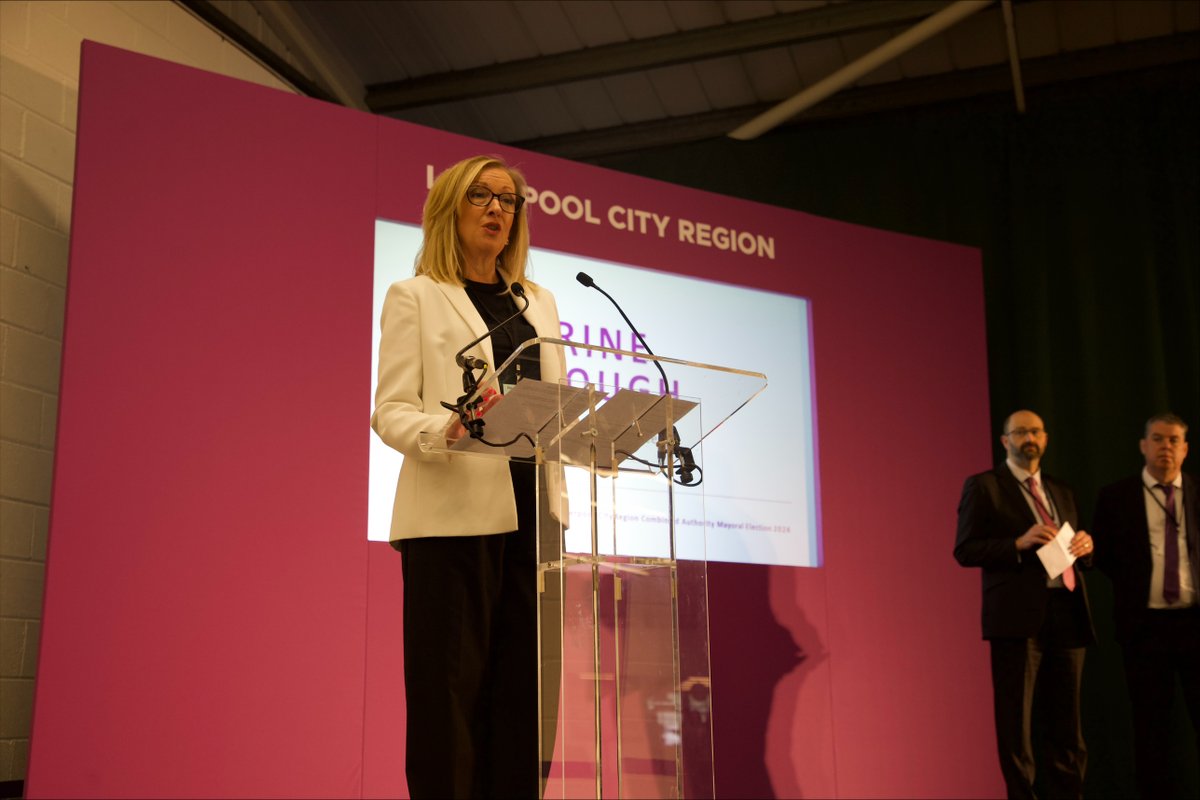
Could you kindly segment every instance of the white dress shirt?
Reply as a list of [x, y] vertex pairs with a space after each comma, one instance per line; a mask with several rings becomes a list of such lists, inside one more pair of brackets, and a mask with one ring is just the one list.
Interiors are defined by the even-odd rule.
[[[1026, 481], [1032, 477], [1038, 492], [1042, 499], [1047, 511], [1051, 516], [1056, 526], [1061, 527], [1061, 519], [1056, 505], [1048, 494], [1041, 480], [1040, 470], [1036, 473], [1031, 473], [1016, 464], [1010, 457], [1006, 462], [1010, 471], [1021, 485], [1026, 487]], [[1035, 520], [1040, 523], [1041, 518], [1031, 493], [1023, 489], [1022, 494]], [[1052, 579], [1047, 576], [1047, 586], [1051, 588], [1065, 588], [1065, 583], [1060, 575]]]
[[1176, 602], [1168, 604], [1163, 598], [1166, 518], [1165, 507], [1166, 498], [1163, 490], [1157, 487], [1158, 481], [1144, 467], [1142, 475], [1144, 485], [1150, 488], [1144, 494], [1151, 553], [1152, 567], [1148, 607], [1155, 609], [1176, 609], [1196, 604], [1196, 595], [1186, 538], [1186, 524], [1184, 510], [1182, 473], [1171, 483], [1174, 487], [1174, 509], [1177, 522], [1180, 575], [1180, 596]]

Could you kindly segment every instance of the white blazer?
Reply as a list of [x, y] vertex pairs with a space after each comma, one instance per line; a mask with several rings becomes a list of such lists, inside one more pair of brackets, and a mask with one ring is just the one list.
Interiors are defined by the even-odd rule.
[[[424, 275], [394, 283], [389, 289], [382, 309], [378, 383], [371, 426], [385, 443], [405, 455], [395, 495], [390, 535], [391, 540], [437, 536], [458, 536], [503, 533], [517, 529], [516, 504], [508, 463], [500, 458], [426, 453], [418, 447], [421, 432], [445, 432], [454, 415], [439, 404], [443, 401], [454, 403], [462, 393], [462, 372], [453, 357], [465, 344], [487, 332], [487, 327], [463, 288], [438, 282]], [[530, 305], [523, 315], [541, 337], [560, 338], [560, 322], [554, 298], [547, 289], [528, 282], [524, 284]], [[541, 380], [556, 382], [566, 375], [565, 358], [560, 347], [540, 347]], [[552, 515], [561, 521], [568, 519], [560, 465], [547, 468], [547, 495], [560, 501], [550, 505]], [[495, 367], [490, 337], [468, 352]]]

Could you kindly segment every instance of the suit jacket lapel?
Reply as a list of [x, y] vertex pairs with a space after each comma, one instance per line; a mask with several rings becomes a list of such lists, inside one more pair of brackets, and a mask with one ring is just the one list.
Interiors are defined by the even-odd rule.
[[[487, 326], [469, 298], [464, 288], [440, 282], [434, 283], [471, 331], [473, 338], [483, 336], [487, 331]], [[479, 346], [483, 348], [485, 359], [489, 365], [493, 365], [493, 355], [490, 338], [483, 341]], [[461, 344], [465, 345], [471, 339], [466, 339]]]
[[996, 469], [998, 482], [1002, 489], [1006, 493], [1008, 501], [1014, 509], [1020, 509], [1020, 513], [1027, 517], [1032, 525], [1039, 521], [1026, 500], [1020, 483], [1012, 473], [1007, 464], [1001, 464]]
[[1142, 546], [1139, 551], [1144, 550], [1148, 564], [1150, 556], [1150, 547], [1149, 526], [1146, 509], [1146, 490], [1143, 478], [1139, 475], [1135, 483], [1131, 484], [1127, 505], [1130, 516], [1130, 532]]
[[1200, 589], [1200, 545], [1200, 497], [1197, 496], [1200, 491], [1200, 484], [1189, 475], [1183, 474], [1185, 530], [1186, 542], [1193, 574], [1193, 586]]

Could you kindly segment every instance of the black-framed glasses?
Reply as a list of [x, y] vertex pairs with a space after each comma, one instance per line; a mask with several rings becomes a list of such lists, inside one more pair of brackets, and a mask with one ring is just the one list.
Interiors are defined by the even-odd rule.
[[494, 198], [498, 200], [502, 211], [513, 214], [524, 204], [525, 198], [514, 193], [495, 193], [485, 186], [473, 183], [466, 191], [466, 198], [470, 204], [482, 207], [488, 207]]
[[1020, 439], [1029, 436], [1036, 438], [1045, 433], [1044, 429], [1035, 427], [1036, 428], [1018, 428], [1008, 431], [1006, 435], [1012, 438]]

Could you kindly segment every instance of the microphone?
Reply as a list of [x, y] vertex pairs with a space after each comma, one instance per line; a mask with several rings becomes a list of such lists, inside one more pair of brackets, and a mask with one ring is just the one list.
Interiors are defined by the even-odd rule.
[[[478, 380], [474, 374], [474, 370], [486, 370], [489, 366], [484, 359], [466, 355], [466, 351], [493, 335], [511, 321], [528, 309], [530, 302], [522, 285], [518, 282], [513, 282], [508, 286], [512, 294], [524, 301], [523, 307], [463, 347], [455, 356], [455, 362], [463, 371], [462, 381], [463, 393], [453, 405], [443, 401], [442, 406], [458, 415], [461, 423], [471, 437], [491, 445], [483, 439], [484, 420], [473, 416], [473, 411], [480, 399], [468, 403], [468, 398], [478, 390]], [[492, 446], [506, 446], [511, 443]]]
[[513, 295], [524, 301], [524, 306], [509, 317], [488, 330], [484, 334], [470, 342], [455, 355], [455, 362], [461, 369], [487, 369], [488, 365], [485, 360], [472, 356], [465, 355], [466, 351], [493, 335], [500, 329], [528, 309], [530, 302], [522, 285], [518, 282], [513, 282], [508, 286]]
[[[641, 343], [648, 354], [655, 355], [649, 347], [643, 337], [630, 320], [616, 300], [595, 283], [591, 276], [583, 272], [579, 272], [576, 277], [577, 281], [585, 287], [594, 288], [606, 297], [614, 306], [628, 325], [633, 333]], [[670, 385], [659, 360], [652, 361], [662, 376], [664, 393]]]
[[[669, 437], [666, 430], [660, 431], [658, 441], [659, 467], [664, 469], [668, 450], [674, 454], [677, 460], [676, 471], [679, 479], [671, 478], [677, 483], [684, 486], [698, 485], [702, 481], [702, 470], [695, 462], [691, 449], [683, 446], [679, 442], [678, 430], [672, 425]], [[643, 337], [614, 298], [597, 285], [590, 275], [584, 272], [579, 272], [576, 277], [577, 281], [585, 287], [595, 289], [605, 296], [621, 315], [648, 354], [654, 355]], [[652, 361], [662, 377], [664, 394], [668, 391], [670, 385], [661, 363], [656, 359]], [[696, 472], [701, 473], [701, 477], [697, 478]], [[627, 454], [639, 461], [633, 454]]]

